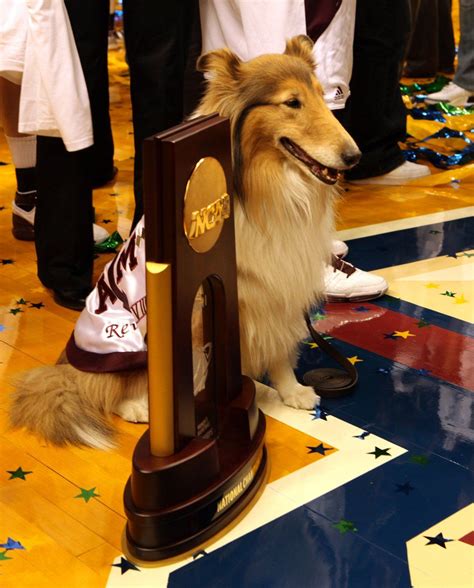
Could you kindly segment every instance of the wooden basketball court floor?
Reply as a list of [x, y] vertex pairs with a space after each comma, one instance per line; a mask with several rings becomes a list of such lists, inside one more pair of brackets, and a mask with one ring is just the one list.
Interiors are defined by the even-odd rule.
[[[339, 204], [338, 230], [350, 247], [348, 259], [363, 269], [383, 274], [391, 282], [387, 297], [365, 304], [330, 304], [313, 315], [318, 329], [327, 333], [359, 369], [360, 382], [355, 393], [345, 399], [326, 401], [312, 413], [285, 408], [272, 394], [261, 397], [260, 405], [267, 415], [267, 445], [272, 466], [268, 484], [252, 510], [229, 532], [183, 559], [152, 568], [129, 563], [121, 545], [125, 520], [122, 503], [123, 488], [129, 475], [132, 450], [146, 427], [114, 419], [120, 434], [118, 448], [108, 452], [79, 448], [56, 449], [21, 431], [7, 430], [7, 411], [13, 376], [22, 370], [56, 361], [73, 328], [77, 313], [56, 305], [37, 279], [34, 243], [15, 241], [11, 234], [11, 202], [15, 188], [13, 167], [2, 137], [0, 141], [0, 423], [0, 585], [7, 587], [228, 586], [323, 586], [437, 586], [447, 588], [472, 586], [474, 511], [472, 504], [473, 429], [472, 424], [474, 290], [473, 285], [474, 228], [473, 224], [474, 164], [446, 172], [433, 169], [433, 177], [401, 187], [349, 186]], [[127, 237], [133, 210], [132, 176], [133, 150], [126, 68], [121, 50], [111, 53], [111, 109], [119, 173], [114, 183], [95, 191], [96, 222]], [[298, 374], [325, 361], [317, 348], [304, 341]], [[112, 255], [103, 253], [96, 261], [96, 276]]]

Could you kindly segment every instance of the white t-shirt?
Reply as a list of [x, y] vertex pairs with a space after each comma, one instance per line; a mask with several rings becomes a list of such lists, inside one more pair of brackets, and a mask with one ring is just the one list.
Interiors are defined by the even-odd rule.
[[26, 48], [28, 14], [25, 2], [22, 0], [0, 0], [0, 75], [13, 83], [20, 84], [24, 67], [24, 59]]
[[0, 75], [16, 83], [21, 84], [21, 89], [18, 131], [26, 134], [51, 136], [62, 138], [68, 151], [74, 151], [88, 147], [93, 144], [93, 133], [89, 99], [83, 73], [68, 16], [63, 0], [0, 0]]
[[[202, 52], [228, 47], [245, 61], [265, 53], [283, 53], [287, 39], [300, 34], [306, 34], [305, 0], [200, 0], [202, 39]], [[342, 0], [341, 5], [327, 28], [316, 41], [313, 52], [316, 64], [316, 74], [323, 87], [325, 101], [331, 109], [342, 109], [349, 95], [349, 83], [352, 72], [352, 53], [354, 30], [356, 0]]]

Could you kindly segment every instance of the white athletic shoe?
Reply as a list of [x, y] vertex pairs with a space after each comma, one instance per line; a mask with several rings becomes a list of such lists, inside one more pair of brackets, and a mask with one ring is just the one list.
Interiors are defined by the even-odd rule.
[[387, 174], [356, 180], [349, 180], [348, 182], [353, 184], [368, 185], [402, 185], [412, 180], [422, 177], [427, 176], [431, 174], [429, 167], [411, 162], [405, 161], [404, 163]]
[[[24, 240], [34, 240], [34, 232], [35, 206], [31, 211], [26, 211], [20, 207], [13, 201], [12, 204], [13, 226], [13, 234], [17, 239]], [[106, 240], [109, 236], [109, 232], [104, 228], [96, 224], [93, 224], [93, 236], [95, 244], [99, 244]]]
[[387, 291], [388, 287], [386, 280], [382, 277], [356, 268], [349, 263], [335, 257], [332, 264], [325, 267], [325, 292], [328, 302], [366, 301], [380, 297]]
[[331, 251], [333, 255], [341, 259], [345, 257], [347, 255], [349, 248], [345, 242], [341, 240], [335, 239], [333, 239], [332, 242]]
[[468, 91], [452, 82], [450, 83], [438, 92], [428, 94], [425, 98], [425, 102], [430, 104], [444, 102], [454, 106], [466, 106], [469, 102], [469, 98], [474, 96], [474, 92]]
[[96, 224], [93, 224], [93, 231], [94, 243], [97, 245], [105, 241], [109, 236], [109, 232], [104, 228]]
[[12, 214], [18, 216], [23, 219], [25, 220], [32, 225], [34, 225], [35, 211], [35, 207], [34, 207], [29, 211], [27, 211], [18, 206], [15, 202], [16, 201], [12, 201]]

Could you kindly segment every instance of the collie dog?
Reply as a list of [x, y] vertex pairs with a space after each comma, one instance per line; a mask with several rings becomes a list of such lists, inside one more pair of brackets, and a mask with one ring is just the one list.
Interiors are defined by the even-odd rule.
[[[336, 184], [342, 171], [355, 165], [361, 156], [357, 146], [325, 105], [322, 89], [315, 76], [311, 40], [303, 35], [288, 40], [284, 54], [263, 55], [244, 63], [228, 49], [212, 51], [200, 57], [197, 68], [207, 76], [207, 90], [194, 116], [217, 113], [230, 119], [232, 136], [236, 242], [242, 364], [243, 373], [255, 379], [266, 373], [285, 404], [296, 408], [311, 409], [320, 401], [313, 388], [299, 384], [294, 375], [298, 344], [306, 332], [304, 312], [324, 297], [323, 266], [330, 261], [333, 230], [333, 204], [338, 192]], [[75, 443], [103, 447], [109, 445], [113, 430], [106, 417], [113, 412], [130, 421], [147, 421], [146, 370], [102, 374], [79, 371], [66, 362], [28, 372], [17, 385], [10, 414], [13, 426], [23, 426], [55, 444]]]

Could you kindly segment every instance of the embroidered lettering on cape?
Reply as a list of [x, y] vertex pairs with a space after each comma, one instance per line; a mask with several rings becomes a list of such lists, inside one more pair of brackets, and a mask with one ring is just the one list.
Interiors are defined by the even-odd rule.
[[121, 324], [113, 323], [104, 328], [107, 334], [107, 339], [113, 338], [115, 337], [121, 339], [125, 337], [129, 331], [133, 330], [134, 331], [139, 327], [134, 323], [129, 323]]
[[105, 272], [101, 276], [97, 284], [97, 291], [99, 299], [99, 304], [94, 314], [101, 314], [107, 310], [107, 302], [109, 299], [113, 305], [119, 297], [125, 302], [126, 296], [119, 290], [117, 286], [123, 278], [124, 271], [129, 271], [133, 272], [138, 265], [138, 260], [135, 254], [136, 240], [136, 235], [133, 233], [127, 244], [120, 252], [112, 263], [108, 271], [109, 281], [108, 283], [105, 277]]

